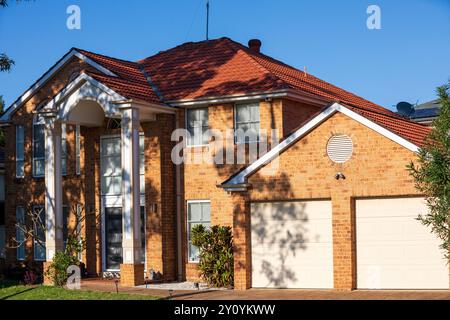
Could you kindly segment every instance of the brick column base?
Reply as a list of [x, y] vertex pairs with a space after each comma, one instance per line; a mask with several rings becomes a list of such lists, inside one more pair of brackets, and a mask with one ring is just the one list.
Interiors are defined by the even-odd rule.
[[145, 284], [144, 273], [144, 264], [121, 264], [120, 267], [120, 284], [123, 286], [136, 286]]
[[48, 278], [47, 271], [48, 267], [53, 263], [50, 261], [44, 261], [43, 264], [43, 285], [52, 286], [54, 285], [53, 281], [54, 280], [49, 277]]

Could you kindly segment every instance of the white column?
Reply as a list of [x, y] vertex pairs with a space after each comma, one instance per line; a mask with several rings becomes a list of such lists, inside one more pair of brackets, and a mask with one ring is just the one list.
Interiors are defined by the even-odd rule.
[[55, 116], [45, 116], [45, 185], [46, 189], [45, 198], [46, 226], [46, 261], [52, 261], [55, 252], [63, 250], [62, 199], [61, 155], [61, 124], [57, 121]]
[[122, 116], [121, 125], [121, 145], [122, 177], [122, 199], [123, 203], [122, 207], [123, 221], [123, 264], [142, 264], [141, 257], [140, 208], [139, 157], [139, 128], [140, 124], [139, 117], [139, 110], [131, 105], [125, 105], [120, 108]]

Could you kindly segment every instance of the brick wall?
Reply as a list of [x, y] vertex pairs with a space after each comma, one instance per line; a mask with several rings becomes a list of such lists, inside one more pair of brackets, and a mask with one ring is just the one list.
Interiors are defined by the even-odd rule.
[[[187, 164], [183, 166], [184, 178], [183, 182], [184, 194], [183, 219], [183, 256], [184, 274], [188, 280], [196, 281], [200, 280], [196, 263], [189, 263], [187, 255], [187, 220], [186, 203], [190, 200], [211, 200], [211, 225], [218, 224], [232, 226], [236, 224], [232, 213], [236, 210], [232, 194], [228, 194], [217, 186], [243, 167], [243, 164], [228, 164], [220, 165], [203, 163], [201, 164]], [[283, 137], [284, 132], [288, 132], [295, 124], [299, 125], [311, 112], [316, 112], [317, 108], [302, 104], [280, 99], [275, 99], [271, 101], [260, 101], [260, 128], [268, 132], [272, 129], [277, 130], [279, 139]], [[221, 132], [224, 138], [227, 130], [234, 128], [234, 104], [209, 105], [209, 127]], [[208, 148], [204, 147], [187, 148], [187, 157], [201, 157], [208, 153]], [[178, 113], [179, 124], [185, 126], [184, 111]], [[235, 158], [236, 160], [239, 146], [233, 144]], [[289, 119], [284, 119], [283, 110], [289, 113]], [[248, 154], [248, 145], [244, 145], [246, 152]], [[289, 127], [285, 130], [284, 123], [287, 123]], [[221, 152], [222, 150], [212, 153]]]
[[[355, 217], [354, 206], [354, 199], [361, 197], [411, 196], [418, 195], [413, 182], [405, 167], [415, 156], [412, 152], [338, 112], [279, 156], [279, 170], [274, 174], [263, 175], [264, 170], [259, 171], [249, 178], [249, 183], [253, 186], [248, 193], [251, 201], [295, 199], [305, 200], [310, 199], [332, 199], [332, 211], [334, 270], [334, 287], [338, 289], [351, 289], [356, 287]], [[335, 134], [345, 134], [351, 137], [354, 145], [354, 151], [350, 160], [343, 164], [335, 164], [326, 156], [326, 146], [329, 138]], [[346, 176], [346, 180], [336, 180], [334, 177], [337, 172], [341, 172]]]

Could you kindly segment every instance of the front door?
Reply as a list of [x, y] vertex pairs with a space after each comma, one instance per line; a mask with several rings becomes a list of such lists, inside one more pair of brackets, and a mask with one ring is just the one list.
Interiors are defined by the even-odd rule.
[[119, 207], [112, 207], [110, 208], [105, 208], [105, 233], [106, 239], [105, 244], [106, 266], [106, 270], [119, 270], [122, 262], [122, 209]]
[[[122, 209], [119, 207], [111, 207], [109, 208], [105, 208], [105, 229], [106, 243], [105, 247], [106, 257], [106, 270], [119, 270], [123, 260], [122, 251]], [[145, 225], [146, 221], [145, 216], [145, 206], [140, 206], [141, 230], [141, 243], [142, 253], [141, 260], [143, 264], [145, 261], [146, 244], [145, 237]]]

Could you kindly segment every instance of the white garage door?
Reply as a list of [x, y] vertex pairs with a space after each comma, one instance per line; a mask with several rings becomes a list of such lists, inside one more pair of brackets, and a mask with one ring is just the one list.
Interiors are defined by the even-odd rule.
[[443, 257], [443, 253], [439, 248], [439, 240], [421, 222], [416, 220], [417, 216], [428, 212], [423, 198], [398, 198], [394, 199], [369, 199], [356, 201], [357, 277], [357, 288], [384, 289], [449, 289], [449, 269]]
[[252, 253], [252, 287], [312, 288], [333, 288], [332, 220], [332, 210], [330, 201], [310, 201], [303, 202], [253, 203], [251, 207]]

